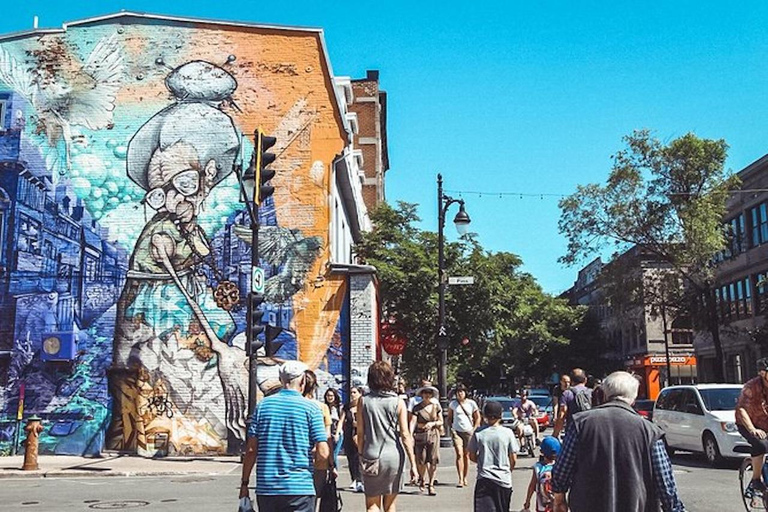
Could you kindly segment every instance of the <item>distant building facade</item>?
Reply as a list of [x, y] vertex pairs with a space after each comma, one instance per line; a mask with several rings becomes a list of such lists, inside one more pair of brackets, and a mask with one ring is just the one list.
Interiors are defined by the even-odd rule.
[[[663, 316], [659, 308], [654, 306], [648, 292], [650, 285], [660, 273], [665, 272], [666, 266], [650, 254], [635, 247], [620, 255], [614, 262], [604, 264], [599, 257], [579, 271], [578, 278], [573, 287], [565, 293], [572, 304], [584, 305], [590, 307], [590, 313], [598, 318], [606, 344], [604, 358], [614, 362], [616, 367], [632, 372], [641, 382], [640, 397], [655, 399], [667, 380], [667, 368], [666, 349], [668, 344], [670, 359], [669, 383], [674, 384], [697, 382], [697, 370], [692, 341], [692, 330], [688, 318], [675, 318], [674, 312], [666, 311], [667, 319], [665, 333]], [[639, 299], [625, 305], [612, 304], [605, 283], [601, 281], [601, 275], [610, 271], [610, 265], [618, 265], [640, 283]]]
[[[748, 166], [737, 174], [742, 182], [741, 188], [744, 192], [730, 195], [727, 204], [727, 213], [724, 220], [728, 237], [728, 246], [716, 258], [716, 295], [720, 327], [720, 336], [724, 356], [726, 381], [740, 383], [754, 377], [755, 360], [768, 354], [768, 347], [763, 344], [757, 330], [765, 326], [765, 316], [768, 311], [768, 191], [768, 154]], [[695, 345], [702, 380], [708, 382], [714, 379], [715, 365], [720, 364], [715, 355], [715, 349], [709, 332], [701, 328], [696, 332]]]

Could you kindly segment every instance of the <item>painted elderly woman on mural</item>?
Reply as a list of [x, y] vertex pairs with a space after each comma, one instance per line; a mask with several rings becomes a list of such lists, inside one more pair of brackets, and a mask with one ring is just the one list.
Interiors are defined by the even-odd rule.
[[[144, 206], [154, 212], [137, 241], [130, 262], [125, 286], [118, 304], [114, 345], [114, 367], [111, 381], [115, 403], [109, 444], [112, 449], [143, 450], [153, 433], [164, 431], [176, 449], [197, 452], [225, 451], [227, 439], [244, 440], [247, 375], [244, 350], [228, 345], [236, 326], [228, 310], [238, 301], [236, 286], [222, 278], [204, 230], [197, 219], [211, 190], [231, 173], [240, 150], [237, 132], [230, 117], [219, 107], [238, 87], [233, 77], [223, 69], [207, 62], [194, 61], [177, 68], [164, 80], [177, 102], [154, 115], [133, 137], [127, 149], [127, 175], [146, 192]], [[146, 409], [161, 402], [168, 414], [148, 415]], [[169, 396], [159, 398], [147, 393], [162, 384]]]

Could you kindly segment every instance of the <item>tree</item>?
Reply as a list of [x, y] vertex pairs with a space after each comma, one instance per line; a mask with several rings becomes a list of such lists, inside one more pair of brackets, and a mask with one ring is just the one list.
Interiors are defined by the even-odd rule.
[[[613, 156], [613, 166], [605, 185], [592, 184], [578, 187], [577, 192], [560, 201], [561, 214], [559, 230], [568, 240], [567, 252], [559, 261], [572, 264], [605, 251], [609, 246], [621, 253], [635, 246], [668, 264], [665, 280], [685, 282], [685, 301], [693, 307], [702, 299], [704, 308], [699, 308], [705, 325], [712, 337], [718, 363], [714, 374], [718, 381], [724, 381], [724, 359], [720, 340], [716, 298], [714, 292], [714, 256], [727, 245], [723, 222], [729, 190], [738, 185], [738, 178], [730, 175], [723, 169], [728, 147], [724, 140], [701, 139], [690, 133], [665, 144], [652, 137], [646, 129], [625, 137], [626, 147]], [[671, 290], [665, 287], [667, 301]]]
[[[449, 382], [459, 377], [470, 384], [487, 389], [497, 386], [500, 376], [531, 377], [547, 375], [549, 368], [540, 366], [554, 347], [568, 343], [568, 335], [579, 322], [583, 312], [569, 307], [565, 300], [553, 298], [543, 292], [532, 276], [521, 271], [522, 262], [518, 256], [507, 252], [488, 253], [470, 236], [461, 242], [445, 244], [446, 268], [448, 275], [473, 275], [476, 281], [470, 286], [449, 286], [446, 293], [446, 322], [449, 346]], [[394, 318], [410, 339], [403, 356], [403, 372], [412, 379], [433, 374], [437, 366], [436, 328], [437, 310], [437, 237], [435, 233], [419, 230], [413, 225], [418, 221], [415, 204], [399, 203], [397, 208], [384, 204], [371, 213], [375, 228], [364, 236], [357, 249], [359, 256], [378, 270], [380, 299], [384, 316]]]

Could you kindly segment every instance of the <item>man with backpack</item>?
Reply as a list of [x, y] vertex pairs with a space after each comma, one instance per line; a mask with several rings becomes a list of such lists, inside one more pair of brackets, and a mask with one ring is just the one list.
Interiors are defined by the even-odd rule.
[[592, 405], [592, 390], [586, 386], [587, 376], [583, 369], [578, 368], [574, 368], [571, 373], [571, 377], [572, 387], [564, 391], [560, 399], [558, 414], [555, 424], [553, 433], [553, 437], [558, 438], [561, 432], [572, 423], [572, 418], [574, 414], [591, 409]]

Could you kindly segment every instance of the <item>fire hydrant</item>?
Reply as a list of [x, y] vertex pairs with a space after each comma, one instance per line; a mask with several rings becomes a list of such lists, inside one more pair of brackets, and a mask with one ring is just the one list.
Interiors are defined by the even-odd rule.
[[27, 471], [39, 469], [38, 460], [38, 443], [39, 435], [43, 429], [40, 418], [36, 416], [31, 416], [28, 420], [26, 427], [24, 429], [27, 434], [25, 442], [25, 449], [24, 462], [21, 469]]

